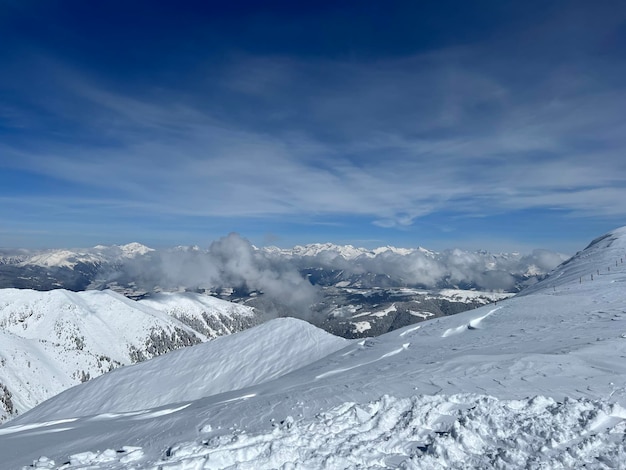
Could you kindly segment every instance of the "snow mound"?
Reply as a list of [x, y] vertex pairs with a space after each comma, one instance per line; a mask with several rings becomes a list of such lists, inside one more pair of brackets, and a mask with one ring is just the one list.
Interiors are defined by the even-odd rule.
[[29, 413], [29, 420], [47, 420], [71, 416], [83, 416], [104, 413], [133, 411], [197, 399], [266, 382], [311, 363], [347, 345], [348, 341], [330, 334], [303, 321], [292, 318], [280, 318], [230, 336], [221, 337], [206, 343], [176, 351], [133, 366], [124, 367], [55, 396]]

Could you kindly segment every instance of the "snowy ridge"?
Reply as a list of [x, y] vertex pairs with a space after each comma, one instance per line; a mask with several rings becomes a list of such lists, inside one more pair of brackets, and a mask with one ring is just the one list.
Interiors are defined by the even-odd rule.
[[0, 253], [0, 265], [16, 265], [21, 263], [27, 259], [28, 255], [24, 254], [6, 253]]
[[[626, 266], [620, 262], [626, 243], [626, 229], [620, 229], [593, 243], [529, 293], [457, 315], [430, 320], [369, 339], [354, 341], [314, 362], [269, 381], [193, 400], [184, 400], [123, 413], [103, 413], [75, 418], [85, 384], [72, 390], [72, 400], [57, 396], [55, 408], [48, 414], [46, 403], [0, 428], [0, 452], [10, 469], [33, 464], [36, 468], [146, 468], [155, 469], [218, 468], [503, 468], [621, 468], [625, 460], [626, 354]], [[271, 330], [262, 338], [252, 335], [251, 341], [280, 345], [282, 337]], [[232, 358], [235, 363], [246, 368], [252, 359]], [[237, 338], [238, 334], [223, 338], [223, 347]], [[581, 278], [595, 272], [594, 280]], [[148, 367], [149, 361], [135, 367]]]
[[541, 282], [525, 290], [522, 294], [527, 295], [539, 291], [555, 290], [567, 286], [571, 287], [576, 284], [586, 284], [580, 288], [591, 287], [586, 283], [595, 282], [591, 285], [620, 282], [620, 273], [624, 271], [626, 264], [626, 227], [622, 227], [595, 239], [584, 249], [557, 267]]
[[32, 265], [44, 267], [55, 267], [74, 268], [78, 263], [93, 264], [98, 264], [118, 261], [144, 255], [154, 250], [139, 243], [134, 242], [124, 245], [119, 245], [107, 246], [99, 245], [90, 249], [74, 250], [49, 250], [31, 255], [21, 260], [21, 265]]
[[436, 253], [421, 247], [415, 248], [401, 248], [390, 246], [383, 247], [379, 247], [370, 251], [374, 255], [378, 255], [382, 253], [392, 253], [404, 256], [409, 255], [416, 252], [419, 252], [427, 255], [434, 256]]
[[134, 302], [116, 293], [93, 291], [78, 293], [60, 290], [44, 292], [5, 289], [0, 292], [0, 382], [11, 392], [13, 413], [22, 413], [44, 400], [69, 387], [119, 366], [132, 363], [175, 348], [200, 342], [207, 338], [180, 322], [159, 311], [138, 305]]
[[123, 257], [130, 258], [143, 255], [156, 250], [136, 242], [131, 242], [131, 243], [123, 245], [118, 246], [121, 252]]
[[[0, 398], [0, 421], [27, 410], [68, 388], [120, 366], [134, 363], [185, 346], [243, 329], [258, 321], [251, 308], [204, 296], [189, 294], [164, 294], [150, 301], [136, 302], [111, 291], [87, 291], [78, 293], [62, 290], [43, 292], [2, 288], [0, 292], [0, 389], [4, 390], [4, 398]], [[179, 304], [177, 314], [182, 321], [167, 313], [172, 304]]]
[[139, 300], [137, 303], [166, 313], [210, 338], [214, 338], [243, 330], [260, 322], [262, 318], [254, 312], [253, 308], [243, 305], [229, 302], [206, 295], [194, 293], [170, 293], [164, 292], [151, 295], [150, 297]]
[[94, 253], [77, 252], [66, 250], [54, 250], [56, 251], [47, 252], [31, 256], [26, 260], [22, 262], [22, 264], [46, 267], [59, 267], [72, 268], [79, 263], [87, 263], [94, 264], [103, 262], [103, 258]]
[[65, 417], [70, 403], [72, 417], [92, 415], [110, 412], [124, 412], [156, 407], [178, 402], [193, 400], [266, 382], [319, 359], [345, 346], [349, 341], [329, 334], [301, 320], [290, 318], [283, 318], [270, 321], [232, 336], [218, 338], [210, 342], [172, 352], [141, 364], [118, 369], [106, 375], [93, 380], [78, 388], [71, 389], [47, 401], [45, 406], [30, 411], [32, 419], [49, 421]]

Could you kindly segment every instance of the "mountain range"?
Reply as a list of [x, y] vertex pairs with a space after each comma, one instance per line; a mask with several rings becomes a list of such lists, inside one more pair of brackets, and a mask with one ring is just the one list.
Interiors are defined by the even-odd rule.
[[[293, 267], [314, 284], [324, 286], [364, 288], [373, 287], [457, 288], [485, 290], [488, 286], [485, 273], [505, 274], [511, 278], [506, 287], [500, 286], [500, 290], [515, 292], [539, 279], [555, 266], [565, 260], [568, 256], [543, 250], [537, 250], [529, 255], [514, 253], [492, 254], [486, 251], [470, 252], [459, 250], [449, 250], [440, 253], [422, 248], [399, 248], [388, 246], [370, 250], [349, 245], [343, 246], [327, 243], [296, 246], [290, 249], [271, 247], [258, 248], [247, 244], [255, 257], [275, 266], [282, 264]], [[48, 290], [52, 288], [65, 288], [71, 290], [121, 285], [131, 290], [135, 287], [137, 295], [142, 289], [136, 287], [138, 276], [130, 276], [128, 265], [142, 264], [147, 265], [162, 253], [167, 253], [169, 261], [177, 257], [185, 262], [217, 254], [219, 245], [214, 243], [207, 251], [196, 247], [180, 247], [164, 250], [156, 250], [138, 243], [131, 243], [126, 245], [100, 246], [76, 250], [63, 249], [38, 251], [18, 250], [0, 250], [0, 287], [15, 287]], [[213, 285], [205, 285], [204, 288], [234, 288], [243, 286], [217, 284], [227, 279], [211, 279]], [[199, 288], [206, 279], [201, 279], [194, 285], [180, 285], [175, 287]], [[154, 281], [150, 288], [171, 286], [159, 286]]]
[[515, 296], [484, 307], [411, 325], [373, 338], [346, 340], [333, 337], [300, 320], [279, 318], [239, 333], [169, 353], [127, 368], [117, 369], [59, 394], [0, 427], [0, 452], [7, 468], [109, 469], [120, 468], [164, 469], [213, 468], [620, 468], [626, 460], [626, 295], [621, 287], [626, 280], [626, 226], [600, 237], [540, 281]]
[[[423, 248], [409, 249], [385, 247], [372, 250], [329, 244], [297, 246], [289, 250], [272, 247], [258, 249], [235, 237], [237, 269], [246, 270], [241, 253], [249, 250], [251, 277], [286, 280], [295, 291], [305, 291], [306, 306], [285, 303], [282, 296], [290, 287], [266, 294], [263, 282], [255, 286], [246, 278], [238, 278], [226, 272], [222, 253], [213, 246], [206, 250], [195, 247], [181, 247], [160, 251], [135, 243], [118, 246], [97, 246], [89, 249], [36, 251], [18, 250], [5, 251], [0, 258], [0, 279], [11, 288], [0, 290], [0, 331], [3, 347], [0, 353], [0, 422], [22, 413], [61, 391], [123, 365], [133, 364], [173, 350], [246, 329], [274, 317], [297, 316], [334, 334], [347, 338], [371, 337], [425, 320], [457, 313], [508, 298], [512, 293], [470, 290], [402, 287], [403, 282], [390, 282], [391, 276], [374, 272], [394, 265], [420, 262], [424, 257], [438, 263], [445, 257], [479, 260], [482, 269], [500, 270], [505, 263], [512, 271], [511, 259], [533, 274], [524, 279], [535, 281], [544, 275], [528, 256], [481, 253], [473, 254], [457, 251], [443, 255]], [[175, 282], [169, 284], [163, 272], [169, 268], [197, 273], [200, 282], [191, 285], [188, 278], [169, 277]], [[216, 264], [221, 271], [208, 279], [201, 270], [215, 269]], [[363, 266], [363, 262], [384, 264]]]
[[154, 250], [138, 243], [78, 250], [50, 250], [41, 252], [7, 251], [0, 255], [0, 287], [24, 288], [46, 290], [62, 288], [75, 291], [111, 289], [133, 299], [139, 299], [162, 292], [188, 291], [202, 293], [254, 307], [257, 311], [270, 316], [294, 316], [305, 319], [332, 333], [351, 338], [376, 335], [426, 319], [453, 314], [490, 303], [517, 292], [541, 279], [567, 257], [540, 249], [528, 255], [451, 250], [436, 252], [421, 248], [380, 247], [372, 250], [331, 244], [314, 244], [285, 249], [274, 247], [257, 248], [232, 233], [203, 250], [198, 247], [180, 247], [164, 250]]

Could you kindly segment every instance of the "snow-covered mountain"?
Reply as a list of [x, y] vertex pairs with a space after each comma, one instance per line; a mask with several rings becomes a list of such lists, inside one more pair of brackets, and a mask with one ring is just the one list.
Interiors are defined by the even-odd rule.
[[3, 288], [0, 292], [0, 388], [3, 392], [0, 398], [0, 421], [23, 412], [68, 388], [121, 366], [138, 362], [172, 350], [245, 329], [258, 323], [260, 319], [251, 308], [198, 294], [165, 294], [137, 302], [111, 291], [98, 291], [74, 292], [59, 290], [43, 292]]
[[315, 244], [297, 245], [289, 249], [284, 249], [272, 246], [260, 249], [272, 255], [277, 255], [290, 258], [317, 257], [333, 258], [338, 256], [346, 260], [353, 260], [360, 257], [373, 258], [383, 253], [388, 253], [388, 252], [405, 256], [416, 252], [420, 252], [434, 257], [437, 253], [421, 247], [415, 248], [399, 248], [391, 246], [387, 246], [370, 249], [355, 247], [352, 245], [338, 245], [331, 243], [313, 243]]
[[16, 265], [21, 263], [25, 261], [29, 257], [28, 253], [24, 250], [8, 250], [6, 251], [0, 251], [0, 265]]
[[117, 245], [109, 246], [99, 245], [90, 249], [82, 250], [48, 250], [34, 254], [20, 261], [20, 265], [31, 265], [45, 267], [57, 267], [74, 268], [78, 263], [98, 265], [104, 263], [114, 263], [144, 255], [155, 250], [137, 242], [133, 242], [125, 245]]
[[[136, 375], [117, 371], [98, 378], [99, 395], [94, 392], [96, 382], [79, 385], [0, 427], [0, 452], [7, 468], [138, 468], [162, 469], [209, 468], [501, 468], [623, 468], [626, 457], [626, 293], [622, 287], [626, 281], [626, 227], [601, 237], [526, 293], [489, 306], [409, 326], [375, 338], [349, 341], [344, 348], [333, 342], [316, 362], [298, 361], [290, 351], [301, 338], [295, 332], [311, 326], [283, 329], [272, 322], [248, 331], [221, 339], [216, 371], [228, 390], [191, 397], [184, 381], [167, 380], [168, 370], [158, 371], [163, 380], [144, 384], [133, 378], [149, 371], [151, 360], [133, 367]], [[176, 374], [188, 374], [204, 384], [212, 381], [201, 374], [211, 369], [212, 355], [196, 354], [205, 344], [176, 352]], [[232, 380], [284, 360], [297, 367], [281, 376], [235, 384]], [[238, 355], [243, 343], [253, 351], [258, 341], [274, 347], [274, 354]], [[110, 404], [100, 397], [122, 385], [133, 391], [127, 401], [120, 396]], [[151, 408], [159, 386], [168, 398]], [[164, 367], [168, 356], [159, 359]]]
[[85, 249], [56, 249], [39, 251], [19, 250], [0, 250], [0, 288], [19, 288], [24, 289], [47, 290], [63, 288], [76, 291], [85, 290], [104, 272], [110, 273], [125, 264], [156, 250], [135, 242], [124, 245], [105, 246], [101, 245]]
[[123, 245], [113, 245], [109, 246], [101, 245], [85, 249], [54, 249], [31, 252], [25, 249], [0, 251], [0, 264], [26, 266], [36, 266], [50, 268], [73, 268], [78, 264], [89, 264], [98, 265], [104, 263], [112, 263], [134, 258], [138, 256], [142, 256], [155, 250], [146, 246], [136, 242]]
[[[74, 387], [58, 399], [52, 398], [42, 407], [32, 411], [39, 420], [55, 420], [65, 416], [68, 401], [74, 401], [72, 412], [78, 417], [110, 412], [127, 412], [156, 407], [176, 402], [195, 400], [203, 397], [261, 384], [309, 364], [347, 345], [349, 341], [329, 334], [301, 320], [290, 318], [282, 318], [273, 320], [230, 337], [224, 336], [203, 344], [169, 353], [144, 363], [118, 369], [107, 375], [93, 380], [81, 387]], [[278, 338], [286, 338], [285, 342], [278, 342]]]
[[[314, 285], [321, 289], [322, 299], [313, 306], [310, 320], [327, 331], [349, 338], [375, 336], [428, 319], [454, 314], [498, 301], [540, 280], [552, 269], [568, 257], [543, 250], [535, 250], [532, 254], [508, 253], [493, 254], [486, 251], [470, 252], [456, 249], [436, 252], [420, 248], [382, 247], [370, 250], [349, 245], [340, 246], [327, 243], [298, 246], [292, 249], [265, 248], [260, 250], [276, 263], [287, 262], [293, 266]], [[258, 305], [263, 299], [251, 299], [251, 304]]]
[[[436, 252], [421, 248], [380, 247], [372, 250], [328, 243], [297, 246], [291, 249], [254, 247], [235, 233], [214, 242], [206, 250], [195, 247], [178, 247], [167, 250], [154, 250], [138, 243], [119, 246], [99, 246], [82, 250], [52, 250], [40, 253], [31, 253], [23, 260], [21, 251], [6, 252], [6, 259], [22, 259], [17, 263], [0, 264], [0, 286], [46, 290], [62, 288], [75, 291], [111, 289], [133, 299], [161, 292], [202, 292], [227, 300], [253, 306], [259, 311], [274, 316], [302, 316], [329, 332], [350, 338], [374, 336], [426, 319], [454, 314], [490, 303], [540, 280], [566, 257], [540, 249], [528, 255], [450, 250]], [[213, 328], [200, 318], [193, 325], [201, 329]], [[447, 292], [467, 291], [467, 294], [447, 296]]]

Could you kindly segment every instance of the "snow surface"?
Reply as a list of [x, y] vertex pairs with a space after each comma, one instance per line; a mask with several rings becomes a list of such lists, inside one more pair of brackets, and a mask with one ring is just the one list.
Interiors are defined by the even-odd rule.
[[[280, 468], [429, 468], [624, 468], [626, 443], [626, 281], [626, 227], [597, 240], [525, 294], [457, 315], [427, 321], [376, 338], [347, 342], [347, 346], [273, 380], [192, 400], [178, 398], [157, 408], [142, 407], [141, 395], [151, 396], [138, 380], [127, 379], [137, 387], [130, 412], [114, 413], [101, 405], [97, 414], [78, 417], [83, 402], [92, 399], [85, 384], [57, 396], [50, 412], [46, 403], [0, 428], [0, 452], [7, 468], [121, 468], [186, 469], [235, 468], [239, 469]], [[293, 331], [254, 336], [255, 328], [245, 332], [250, 340], [272, 343], [285, 352]], [[157, 388], [173, 397], [187, 385], [170, 380]], [[243, 368], [257, 360], [233, 352], [232, 360]], [[238, 338], [241, 333], [221, 339], [223, 349]], [[113, 377], [113, 373], [100, 377], [102, 387]], [[150, 361], [133, 367], [137, 371], [150, 366]], [[179, 367], [194, 370], [199, 365], [187, 363]]]

